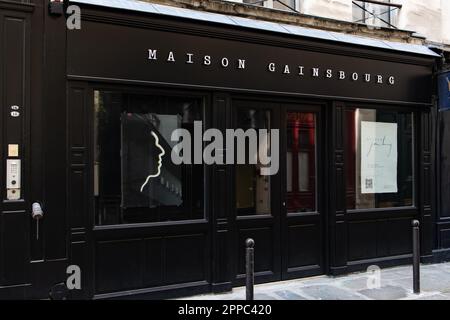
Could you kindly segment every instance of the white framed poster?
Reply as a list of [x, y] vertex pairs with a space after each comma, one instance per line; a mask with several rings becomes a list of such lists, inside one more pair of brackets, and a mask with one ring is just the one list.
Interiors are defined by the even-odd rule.
[[361, 194], [380, 193], [398, 193], [397, 178], [398, 153], [397, 144], [397, 134], [398, 127], [396, 123], [390, 123], [362, 121], [361, 124]]

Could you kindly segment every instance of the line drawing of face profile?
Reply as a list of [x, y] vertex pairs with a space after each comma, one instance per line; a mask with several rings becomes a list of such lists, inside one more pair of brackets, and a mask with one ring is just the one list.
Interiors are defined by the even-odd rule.
[[148, 183], [150, 180], [150, 179], [158, 177], [161, 173], [162, 162], [162, 158], [165, 154], [165, 150], [164, 149], [159, 143], [159, 138], [155, 132], [153, 131], [151, 131], [151, 135], [153, 136], [155, 140], [155, 144], [161, 151], [158, 155], [158, 160], [157, 173], [152, 175], [147, 176], [147, 177], [140, 190], [142, 194], [144, 188]]

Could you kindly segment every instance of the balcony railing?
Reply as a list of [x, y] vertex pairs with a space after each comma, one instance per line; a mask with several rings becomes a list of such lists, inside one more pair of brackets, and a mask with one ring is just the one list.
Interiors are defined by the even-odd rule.
[[[348, 3], [352, 5], [353, 22], [366, 24], [372, 26], [379, 27], [396, 28], [396, 21], [398, 13], [402, 6], [401, 4], [392, 3], [391, 0], [348, 0]], [[317, 0], [230, 0], [236, 2], [241, 2], [247, 4], [298, 13], [307, 13], [310, 15], [315, 15], [320, 16], [322, 12], [304, 12], [303, 8], [309, 7], [308, 2], [312, 2]], [[335, 19], [348, 20], [348, 16], [340, 16], [336, 13]]]
[[270, 8], [284, 10], [292, 12], [301, 13], [299, 10], [299, 1], [302, 1], [300, 0], [249, 0], [245, 0], [241, 2], [252, 5], [262, 6]]
[[397, 29], [395, 22], [399, 10], [401, 9], [402, 5], [400, 4], [391, 3], [390, 0], [385, 1], [373, 0], [352, 0], [353, 8], [353, 22], [358, 23], [364, 23], [370, 25], [392, 28]]

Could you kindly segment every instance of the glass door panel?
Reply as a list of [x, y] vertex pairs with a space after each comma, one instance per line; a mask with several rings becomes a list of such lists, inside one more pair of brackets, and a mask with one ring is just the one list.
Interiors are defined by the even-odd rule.
[[286, 159], [286, 193], [287, 213], [312, 212], [316, 211], [316, 118], [314, 113], [308, 112], [287, 112], [286, 117], [287, 142]]

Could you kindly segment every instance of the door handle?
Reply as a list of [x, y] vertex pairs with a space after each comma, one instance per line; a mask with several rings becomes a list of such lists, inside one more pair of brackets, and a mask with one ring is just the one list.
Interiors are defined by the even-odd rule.
[[32, 210], [31, 215], [32, 213], [32, 218], [35, 220], [39, 220], [44, 217], [43, 216], [44, 214], [41, 206], [40, 203], [36, 202], [32, 204]]
[[41, 203], [36, 202], [32, 204], [32, 208], [31, 213], [33, 220], [37, 221], [36, 222], [36, 240], [39, 240], [39, 220], [43, 218], [44, 217], [44, 213], [40, 204]]

